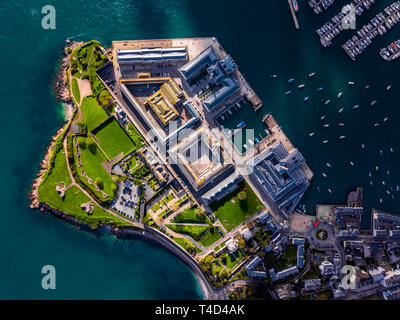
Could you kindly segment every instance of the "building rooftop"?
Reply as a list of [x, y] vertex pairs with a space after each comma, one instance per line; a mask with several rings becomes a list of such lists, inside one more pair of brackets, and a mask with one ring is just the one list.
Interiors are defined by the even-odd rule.
[[284, 213], [288, 215], [292, 213], [296, 207], [306, 190], [309, 186], [309, 182], [306, 177], [301, 166], [305, 161], [300, 152], [296, 148], [289, 153], [285, 148], [281, 142], [277, 142], [271, 147], [251, 161], [250, 166], [256, 178]]

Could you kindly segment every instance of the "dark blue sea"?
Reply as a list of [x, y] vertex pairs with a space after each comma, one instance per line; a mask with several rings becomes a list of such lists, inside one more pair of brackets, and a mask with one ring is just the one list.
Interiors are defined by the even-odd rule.
[[[83, 41], [95, 39], [110, 47], [111, 40], [215, 36], [232, 56], [265, 104], [260, 112], [246, 112], [241, 118], [247, 122], [247, 126], [262, 132], [261, 116], [267, 112], [272, 113], [296, 147], [302, 152], [316, 176], [302, 202], [310, 214], [314, 213], [316, 204], [343, 204], [348, 191], [358, 186], [364, 187], [365, 220], [367, 226], [371, 207], [390, 212], [400, 212], [400, 193], [395, 190], [400, 181], [398, 158], [400, 154], [400, 102], [399, 60], [392, 63], [384, 62], [379, 55], [379, 49], [400, 37], [400, 25], [378, 39], [354, 63], [340, 47], [355, 31], [344, 31], [327, 50], [321, 47], [315, 30], [336, 14], [347, 1], [338, 0], [328, 11], [316, 17], [304, 1], [300, 1], [299, 21], [301, 29], [295, 31], [287, 1], [185, 0], [40, 1], [24, 0], [6, 1], [0, 0], [0, 92], [2, 97], [0, 127], [3, 145], [0, 157], [0, 195], [2, 228], [0, 234], [0, 299], [200, 299], [201, 294], [195, 277], [181, 261], [162, 249], [139, 240], [121, 241], [108, 236], [99, 237], [80, 231], [64, 222], [29, 209], [28, 193], [50, 138], [64, 122], [62, 105], [56, 101], [51, 86], [64, 42], [68, 38]], [[54, 265], [57, 273], [57, 288], [51, 292], [41, 289], [41, 267], [48, 264]], [[56, 30], [43, 30], [41, 9], [48, 3], [56, 8]], [[356, 21], [359, 28], [392, 1], [382, 0]], [[272, 72], [280, 75], [273, 81], [269, 76]], [[307, 84], [303, 90], [296, 89], [299, 83]], [[289, 78], [296, 78], [294, 85], [286, 83]], [[327, 99], [332, 99], [328, 107], [322, 102]], [[309, 72], [316, 72], [316, 77], [308, 78]], [[284, 95], [288, 89], [294, 90], [290, 96]], [[374, 99], [379, 101], [374, 107], [369, 105]], [[341, 90], [344, 94], [340, 100], [336, 97]], [[354, 104], [360, 104], [360, 109], [352, 110]], [[330, 128], [323, 128], [322, 123], [330, 123]], [[362, 88], [367, 84], [372, 85], [368, 91]], [[311, 97], [307, 103], [302, 102], [305, 96]], [[316, 92], [317, 87], [325, 87], [324, 91]], [[350, 88], [348, 81], [357, 82]], [[393, 89], [385, 90], [390, 83]], [[343, 114], [337, 113], [344, 106]], [[338, 122], [346, 123], [340, 128]], [[344, 134], [346, 139], [338, 140]]]

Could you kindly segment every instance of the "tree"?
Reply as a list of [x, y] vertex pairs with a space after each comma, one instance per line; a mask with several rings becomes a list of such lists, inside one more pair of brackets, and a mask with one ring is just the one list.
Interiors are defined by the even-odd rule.
[[197, 206], [194, 210], [195, 215], [198, 219], [199, 218], [202, 216], [202, 210], [198, 207]]
[[245, 191], [242, 191], [238, 193], [238, 199], [241, 201], [243, 201], [247, 199], [247, 195]]
[[179, 204], [178, 204], [175, 202], [169, 206], [172, 211], [177, 211], [179, 208]]
[[98, 176], [95, 180], [95, 184], [102, 190], [104, 188], [104, 184], [102, 179], [99, 177]]
[[114, 195], [115, 196], [117, 192], [118, 188], [116, 184], [114, 182], [111, 186], [111, 189]]
[[85, 139], [81, 138], [78, 138], [78, 142], [79, 146], [81, 149], [85, 149], [86, 148], [86, 144]]

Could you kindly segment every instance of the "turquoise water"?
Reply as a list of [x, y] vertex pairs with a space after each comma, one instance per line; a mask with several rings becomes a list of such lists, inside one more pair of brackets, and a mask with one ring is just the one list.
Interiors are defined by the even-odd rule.
[[[2, 230], [0, 234], [0, 298], [41, 298], [116, 299], [201, 298], [198, 285], [190, 270], [177, 259], [163, 250], [141, 241], [116, 241], [109, 237], [98, 238], [75, 229], [62, 222], [29, 209], [27, 196], [49, 139], [63, 123], [61, 108], [52, 95], [51, 82], [64, 40], [78, 35], [77, 40], [97, 39], [108, 47], [113, 39], [129, 39], [210, 36], [216, 36], [236, 61], [254, 89], [264, 102], [263, 110], [250, 116], [247, 126], [261, 128], [261, 117], [266, 112], [272, 112], [291, 140], [303, 153], [316, 176], [303, 201], [311, 213], [317, 203], [343, 203], [349, 189], [360, 185], [365, 188], [364, 200], [367, 208], [378, 207], [387, 211], [397, 212], [400, 194], [395, 192], [393, 199], [386, 194], [385, 190], [400, 183], [400, 171], [396, 161], [400, 151], [399, 132], [399, 60], [391, 64], [386, 63], [378, 56], [378, 49], [399, 37], [399, 26], [375, 41], [354, 64], [339, 46], [353, 33], [342, 34], [329, 49], [322, 49], [314, 30], [338, 12], [344, 1], [336, 1], [329, 11], [317, 17], [305, 5], [300, 4], [300, 30], [295, 32], [286, 1], [237, 1], [185, 0], [155, 1], [51, 1], [57, 11], [57, 30], [41, 30], [41, 7], [47, 3], [40, 1], [18, 0], [11, 2], [0, 0], [0, 26], [2, 115], [0, 119], [3, 147], [0, 160], [1, 176]], [[57, 272], [57, 289], [52, 292], [41, 290], [41, 267], [46, 264], [55, 265]], [[360, 19], [359, 26], [365, 23], [382, 8], [393, 1], [382, 1]], [[296, 85], [304, 82], [307, 86], [301, 91], [294, 87], [291, 97], [284, 94], [290, 87], [286, 80], [292, 77], [296, 78]], [[320, 118], [324, 113], [331, 128], [322, 128]], [[369, 187], [368, 171], [373, 173], [374, 188]], [[326, 108], [320, 100], [329, 97], [332, 101]], [[318, 72], [314, 79], [308, 79], [307, 74], [313, 71]], [[355, 103], [361, 104], [358, 112], [350, 109]], [[380, 101], [375, 107], [370, 107], [369, 102], [375, 99]], [[268, 77], [272, 73], [279, 73], [279, 78], [272, 80]], [[347, 86], [347, 81], [356, 81], [357, 85], [351, 88]], [[361, 86], [370, 83], [372, 88], [365, 92]], [[344, 92], [341, 101], [335, 97], [340, 90]], [[348, 136], [342, 143], [337, 139], [341, 134]], [[314, 91], [320, 86], [326, 88], [321, 94]], [[389, 93], [384, 89], [390, 82], [393, 87]], [[342, 105], [346, 109], [340, 116], [337, 111]], [[310, 102], [303, 103], [304, 96], [310, 96]], [[337, 122], [344, 122], [346, 127], [338, 128]], [[315, 137], [310, 138], [307, 133], [316, 131]], [[374, 122], [381, 122], [381, 127], [373, 127]], [[321, 178], [322, 172], [326, 172], [328, 179]], [[326, 168], [325, 162], [331, 163], [333, 168]], [[320, 142], [326, 139], [330, 141], [325, 146]], [[383, 124], [383, 119], [387, 115], [390, 120]], [[326, 188], [331, 188], [335, 193], [329, 194]], [[353, 161], [356, 167], [350, 167], [349, 161]], [[361, 149], [362, 142], [368, 147]], [[377, 164], [381, 170], [374, 171]], [[381, 148], [384, 156], [378, 155]], [[392, 146], [394, 153], [388, 151]]]

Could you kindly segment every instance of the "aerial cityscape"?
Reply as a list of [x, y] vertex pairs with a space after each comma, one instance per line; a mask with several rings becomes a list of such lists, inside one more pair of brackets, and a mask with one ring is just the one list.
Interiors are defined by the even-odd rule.
[[[13, 119], [29, 123], [29, 131], [20, 134], [20, 144], [26, 152], [18, 154], [11, 145], [6, 148], [16, 163], [3, 173], [13, 182], [3, 186], [4, 202], [14, 206], [6, 211], [17, 214], [6, 225], [12, 225], [30, 215], [30, 224], [18, 226], [26, 240], [10, 240], [31, 252], [21, 256], [44, 252], [32, 258], [38, 271], [57, 269], [56, 299], [219, 300], [400, 300], [400, 172], [396, 161], [400, 145], [398, 80], [400, 1], [352, 0], [290, 0], [272, 4], [256, 1], [255, 8], [241, 4], [227, 12], [212, 1], [223, 20], [211, 28], [201, 27], [204, 10], [196, 13], [190, 29], [183, 17], [174, 22], [160, 21], [168, 14], [163, 1], [132, 3], [120, 0], [119, 7], [110, 8], [109, 24], [118, 28], [106, 35], [107, 24], [76, 27], [77, 35], [73, 37], [62, 21], [68, 18], [60, 13], [56, 20], [62, 31], [55, 41], [49, 30], [40, 30], [52, 47], [39, 46], [37, 56], [44, 59], [41, 65], [46, 77], [35, 80], [35, 72], [27, 68], [27, 83], [18, 83], [17, 72], [9, 65], [10, 80], [18, 87], [31, 88], [26, 95], [16, 98], [19, 109], [14, 117], [11, 113], [2, 120], [6, 123]], [[0, 299], [49, 299], [48, 294], [28, 280], [24, 294], [24, 282], [2, 288]], [[257, 26], [251, 38], [230, 31], [240, 15], [240, 7], [246, 19], [276, 15], [267, 32]], [[125, 27], [130, 11], [155, 12], [158, 18], [147, 18], [128, 31]], [[35, 115], [25, 113], [22, 106], [37, 98]], [[80, 293], [75, 291], [73, 277], [88, 282]], [[188, 17], [199, 5], [185, 3]], [[38, 22], [42, 17], [39, 9], [28, 12]], [[271, 38], [275, 46], [260, 44], [264, 35]], [[3, 261], [17, 259], [7, 248]], [[93, 15], [102, 16], [105, 8], [98, 6]], [[162, 30], [163, 23], [169, 23], [173, 31]], [[17, 161], [23, 157], [32, 163], [23, 165]], [[81, 12], [92, 11], [90, 5], [84, 4]], [[109, 291], [118, 281], [119, 293]], [[134, 31], [148, 25], [149, 31]], [[35, 243], [41, 233], [45, 240]], [[62, 110], [56, 117], [54, 107]], [[173, 6], [185, 6], [179, 0]], [[24, 197], [23, 210], [18, 205]]]

